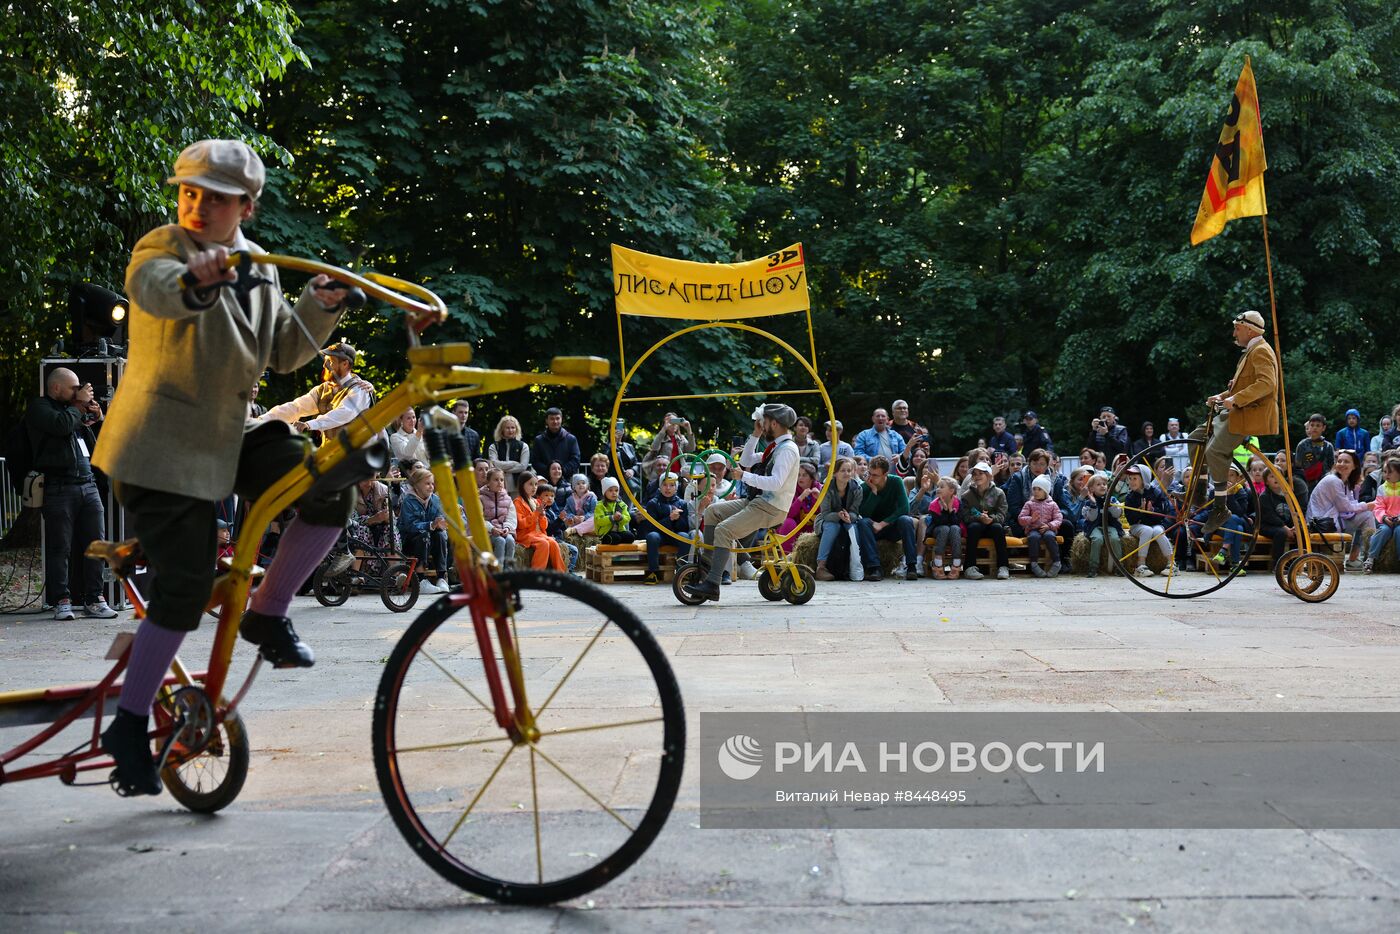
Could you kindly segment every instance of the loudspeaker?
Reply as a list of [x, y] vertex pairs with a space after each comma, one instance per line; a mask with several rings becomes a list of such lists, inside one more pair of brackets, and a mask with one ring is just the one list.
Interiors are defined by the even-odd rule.
[[[45, 358], [40, 362], [39, 381], [39, 393], [44, 395], [46, 379], [54, 369], [62, 367], [72, 370], [81, 382], [92, 384], [95, 396], [105, 411], [122, 376], [126, 361], [119, 357], [83, 357], [79, 358]], [[104, 507], [105, 518], [104, 537], [112, 542], [126, 538], [124, 518], [120, 505], [112, 494], [107, 477], [94, 468], [94, 475]], [[104, 595], [113, 608], [122, 609], [126, 604], [125, 593], [120, 583], [104, 572]], [[100, 434], [101, 422], [91, 427], [95, 434]], [[149, 582], [137, 584], [144, 594]]]

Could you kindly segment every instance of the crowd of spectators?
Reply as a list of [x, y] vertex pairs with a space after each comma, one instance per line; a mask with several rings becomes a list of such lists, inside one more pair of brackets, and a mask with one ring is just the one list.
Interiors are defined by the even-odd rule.
[[[1090, 577], [1096, 573], [1105, 544], [1115, 555], [1131, 554], [1135, 574], [1151, 576], [1147, 557], [1155, 549], [1182, 571], [1195, 570], [1195, 548], [1175, 521], [1174, 507], [1191, 481], [1181, 419], [1143, 422], [1134, 438], [1108, 405], [1091, 418], [1075, 462], [1066, 463], [1052, 434], [1033, 410], [1025, 412], [1015, 433], [1002, 415], [991, 419], [987, 435], [943, 472], [930, 450], [929, 432], [910, 416], [908, 402], [898, 399], [846, 442], [841, 421], [823, 423], [820, 442], [809, 417], [800, 417], [792, 432], [802, 460], [798, 489], [780, 533], [817, 533], [817, 579], [882, 578], [878, 542], [896, 542], [904, 560], [895, 578], [1009, 578], [1008, 538], [1025, 540], [1032, 575], [1051, 578], [1067, 571], [1074, 538], [1086, 536]], [[541, 430], [528, 437], [516, 417], [505, 415], [485, 437], [470, 427], [470, 407], [463, 401], [454, 410], [476, 463], [482, 504], [498, 559], [509, 563], [517, 545], [529, 547], [533, 566], [575, 571], [587, 545], [646, 542], [649, 582], [657, 581], [660, 546], [700, 539], [708, 505], [744, 494], [739, 470], [721, 453], [692, 457], [703, 445], [685, 416], [668, 411], [653, 435], [639, 446], [620, 420], [610, 433], [619, 463], [604, 449], [584, 460], [578, 438], [564, 427], [561, 410], [548, 409]], [[1354, 536], [1346, 567], [1368, 571], [1383, 547], [1395, 541], [1400, 518], [1400, 416], [1399, 407], [1372, 432], [1361, 426], [1359, 410], [1350, 409], [1330, 441], [1325, 417], [1313, 414], [1293, 453], [1294, 492], [1305, 513], [1296, 517], [1276, 478], [1259, 463], [1237, 478], [1240, 492], [1251, 483], [1259, 496], [1230, 496], [1231, 516], [1201, 557], [1227, 567], [1239, 561], [1242, 536], [1256, 532], [1271, 540], [1276, 557], [1297, 541], [1299, 521], [1314, 531], [1350, 532]], [[445, 526], [426, 468], [420, 418], [409, 409], [389, 433], [395, 462], [386, 483], [374, 486], [357, 522], [383, 539], [392, 513], [397, 544], [434, 567], [447, 566]], [[1154, 464], [1110, 483], [1120, 467], [1156, 443]], [[991, 562], [980, 566], [974, 558], [987, 540]], [[745, 561], [733, 569], [741, 578], [752, 573]], [[826, 489], [822, 485], [833, 458], [837, 463]], [[1275, 462], [1282, 470], [1289, 458], [1280, 451]]]

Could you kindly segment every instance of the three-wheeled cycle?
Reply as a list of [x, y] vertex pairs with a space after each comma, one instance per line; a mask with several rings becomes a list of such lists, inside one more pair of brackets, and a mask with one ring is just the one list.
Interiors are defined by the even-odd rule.
[[[547, 903], [577, 896], [608, 882], [634, 862], [656, 838], [674, 803], [684, 763], [685, 724], [679, 687], [661, 648], [638, 616], [599, 587], [570, 576], [543, 571], [503, 571], [494, 560], [467, 446], [453, 415], [435, 406], [425, 436], [438, 496], [447, 505], [447, 525], [461, 590], [440, 596], [420, 614], [390, 652], [373, 701], [372, 751], [381, 792], [396, 825], [416, 853], [442, 876], [467, 890], [502, 902]], [[226, 693], [240, 619], [255, 580], [259, 529], [314, 488], [343, 489], [383, 466], [384, 450], [373, 438], [407, 407], [534, 386], [587, 387], [608, 374], [608, 363], [598, 358], [560, 357], [542, 374], [474, 368], [469, 344], [419, 346], [418, 333], [448, 314], [442, 301], [426, 288], [384, 275], [359, 275], [314, 261], [266, 254], [230, 256], [243, 284], [261, 263], [327, 275], [408, 312], [407, 378], [269, 488], [252, 506], [232, 561], [217, 579], [208, 604], [219, 618], [208, 666], [197, 671], [176, 659], [157, 698], [150, 738], [165, 786], [180, 803], [195, 811], [214, 812], [230, 805], [244, 785], [251, 752], [240, 709], [262, 664], [260, 658], [231, 697]], [[112, 668], [96, 683], [0, 693], [0, 726], [41, 725], [39, 732], [0, 754], [0, 784], [49, 776], [77, 786], [85, 776], [113, 769], [98, 740], [104, 715], [113, 712], [130, 652], [131, 634], [123, 633], [112, 645]], [[132, 576], [142, 560], [138, 541], [94, 543], [88, 554], [104, 560], [120, 578], [139, 618], [146, 604]], [[72, 749], [51, 751], [70, 726], [84, 735]]]

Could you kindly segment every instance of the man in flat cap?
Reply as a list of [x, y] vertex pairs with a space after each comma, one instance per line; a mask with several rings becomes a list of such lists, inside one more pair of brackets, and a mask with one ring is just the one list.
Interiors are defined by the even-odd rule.
[[306, 394], [268, 410], [262, 419], [287, 422], [300, 432], [319, 431], [325, 440], [337, 429], [350, 423], [359, 414], [374, 405], [374, 386], [353, 371], [357, 350], [345, 341], [337, 341], [320, 351], [323, 361], [323, 381]]
[[[217, 544], [217, 503], [234, 491], [252, 500], [306, 456], [306, 441], [278, 422], [248, 426], [249, 389], [267, 368], [286, 373], [310, 360], [335, 327], [347, 292], [324, 275], [310, 279], [294, 309], [284, 301], [276, 266], [257, 264], [252, 271], [270, 284], [247, 291], [219, 288], [238, 279], [227, 263], [231, 251], [262, 251], [245, 238], [240, 225], [252, 217], [265, 180], [263, 162], [240, 140], [202, 140], [181, 151], [168, 183], [178, 186], [176, 223], [157, 227], [138, 240], [126, 273], [132, 350], [91, 461], [108, 476], [155, 577], [146, 614], [132, 644], [115, 718], [102, 735], [102, 747], [115, 760], [117, 781], [126, 794], [159, 794], [161, 789], [148, 732], [151, 706], [186, 633], [198, 627], [212, 588]], [[354, 488], [300, 503], [300, 515], [283, 533], [279, 549], [239, 628], [274, 666], [311, 666], [315, 656], [297, 635], [286, 614], [294, 592], [335, 543], [355, 505]]]
[[753, 412], [754, 428], [738, 461], [743, 469], [741, 480], [752, 498], [717, 502], [707, 508], [704, 515], [704, 542], [712, 546], [707, 577], [688, 588], [692, 595], [718, 602], [721, 580], [736, 542], [760, 531], [780, 525], [785, 520], [795, 492], [801, 455], [790, 431], [797, 418], [795, 411], [785, 404], [765, 404]]
[[[1213, 417], [1212, 433], [1205, 449], [1205, 457], [1215, 491], [1211, 510], [1198, 533], [1206, 541], [1230, 516], [1227, 502], [1229, 469], [1235, 448], [1251, 435], [1271, 435], [1279, 432], [1279, 411], [1278, 407], [1279, 375], [1277, 359], [1272, 348], [1264, 338], [1265, 324], [1263, 315], [1250, 309], [1233, 318], [1233, 335], [1235, 343], [1244, 349], [1228, 389], [1208, 398], [1207, 402], [1220, 407]], [[1207, 424], [1203, 423], [1191, 433], [1190, 438], [1201, 440], [1206, 437]]]

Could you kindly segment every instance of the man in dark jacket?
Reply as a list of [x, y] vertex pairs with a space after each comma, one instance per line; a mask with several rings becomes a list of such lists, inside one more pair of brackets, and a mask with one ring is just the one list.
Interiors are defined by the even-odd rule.
[[531, 466], [537, 476], [548, 477], [549, 465], [556, 460], [560, 463], [565, 477], [569, 477], [578, 472], [582, 460], [578, 439], [562, 427], [562, 410], [552, 407], [546, 410], [546, 430], [536, 435], [530, 446]]
[[1103, 451], [1110, 466], [1117, 454], [1129, 454], [1131, 449], [1131, 442], [1125, 427], [1118, 424], [1115, 408], [1109, 406], [1102, 406], [1099, 417], [1091, 422], [1091, 431], [1084, 446]]
[[999, 452], [1004, 454], [1008, 457], [1018, 452], [1015, 436], [1008, 431], [1005, 418], [997, 415], [993, 420], [991, 433], [987, 440], [987, 449], [993, 452]]
[[1023, 416], [1022, 450], [1029, 452], [1043, 450], [1053, 453], [1054, 449], [1050, 433], [1039, 423], [1037, 413], [1033, 410], [1027, 410]]
[[[45, 586], [47, 599], [55, 607], [55, 620], [74, 620], [69, 574], [73, 556], [83, 554], [91, 541], [102, 536], [105, 525], [105, 510], [97, 489], [89, 458], [96, 441], [88, 426], [104, 418], [90, 384], [83, 384], [72, 370], [58, 367], [47, 376], [45, 396], [34, 399], [26, 412], [25, 425], [33, 458], [34, 469], [44, 474], [44, 496], [42, 512], [45, 530]], [[101, 592], [101, 562], [83, 557], [79, 559], [82, 575], [81, 601], [86, 617], [112, 618], [117, 615], [107, 604]]]
[[[453, 414], [457, 417], [461, 431], [467, 443], [469, 454], [474, 459], [482, 457], [483, 453], [481, 435], [474, 429], [469, 426], [470, 408], [469, 402], [464, 399], [455, 402], [452, 407]], [[548, 477], [547, 468], [545, 473], [536, 475]], [[565, 476], [571, 476], [567, 472]]]

